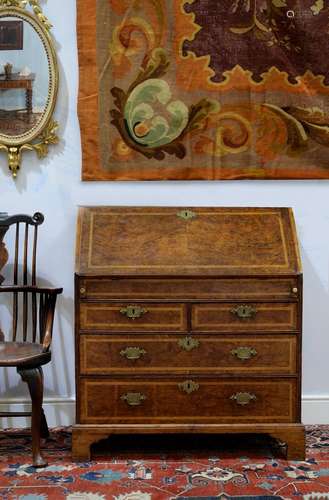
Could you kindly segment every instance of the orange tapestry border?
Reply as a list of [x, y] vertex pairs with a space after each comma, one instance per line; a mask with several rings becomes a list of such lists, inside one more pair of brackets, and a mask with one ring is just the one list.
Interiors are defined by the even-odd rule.
[[80, 76], [78, 103], [78, 112], [80, 124], [82, 143], [83, 180], [93, 180], [103, 175], [100, 163], [98, 136], [98, 90], [97, 64], [96, 29], [96, 0], [83, 0], [78, 2], [77, 20], [78, 30], [79, 78]]

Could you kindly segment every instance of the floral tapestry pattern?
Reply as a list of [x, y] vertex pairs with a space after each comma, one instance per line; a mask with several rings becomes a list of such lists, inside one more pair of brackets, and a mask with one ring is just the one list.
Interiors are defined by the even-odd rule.
[[329, 178], [329, 2], [320, 0], [78, 0], [78, 23], [80, 70], [79, 112], [83, 146], [83, 180], [111, 180], [222, 179]]

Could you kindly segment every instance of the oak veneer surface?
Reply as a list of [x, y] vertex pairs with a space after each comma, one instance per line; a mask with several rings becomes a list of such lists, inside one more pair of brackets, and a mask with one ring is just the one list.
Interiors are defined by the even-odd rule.
[[90, 455], [90, 444], [113, 433], [186, 432], [244, 432], [267, 433], [285, 443], [288, 458], [304, 458], [304, 428], [301, 423], [301, 344], [302, 322], [302, 272], [295, 225], [292, 210], [287, 208], [173, 208], [83, 207], [79, 210], [76, 265], [76, 344], [77, 424], [73, 430], [73, 457], [86, 460]]
[[80, 208], [78, 229], [77, 258], [77, 273], [89, 275], [193, 275], [290, 274], [300, 271], [300, 263], [292, 213], [290, 209], [200, 208], [186, 209], [196, 216], [186, 220], [176, 215], [184, 209], [172, 208], [122, 208], [96, 207], [98, 208]]
[[[297, 339], [296, 335], [292, 335], [272, 337], [267, 335], [257, 339], [255, 336], [245, 335], [238, 339], [230, 336], [205, 336], [187, 351], [181, 348], [182, 342], [186, 337], [175, 335], [168, 336], [164, 335], [142, 336], [137, 342], [141, 350], [141, 356], [133, 362], [134, 372], [142, 375], [160, 373], [194, 373], [251, 374], [266, 375], [275, 373], [283, 375], [297, 375], [297, 358], [296, 353]], [[119, 373], [131, 375], [132, 362], [124, 356], [128, 349], [136, 344], [134, 336], [128, 334], [124, 336], [90, 335], [82, 335], [80, 343], [80, 369], [82, 375], [103, 375]], [[252, 356], [244, 365], [237, 356], [238, 350], [247, 347], [252, 350]]]
[[293, 288], [298, 285], [296, 277], [275, 279], [270, 277], [254, 278], [239, 280], [211, 278], [176, 279], [172, 277], [168, 279], [150, 279], [138, 277], [134, 278], [117, 279], [97, 278], [80, 279], [80, 284], [85, 289], [84, 298], [109, 300], [118, 298], [125, 299], [165, 299], [169, 298], [175, 300], [183, 299], [187, 301], [197, 299], [198, 301], [211, 300], [228, 300], [237, 298], [254, 300], [261, 299], [276, 300], [280, 298], [283, 300], [291, 298]]
[[[193, 379], [200, 387], [189, 395], [178, 387], [185, 379], [163, 379], [159, 381], [155, 380], [143, 379], [136, 381], [123, 381], [83, 378], [80, 389], [83, 401], [81, 415], [81, 423], [128, 423], [132, 421], [150, 423], [157, 421], [192, 423], [205, 422], [253, 422], [257, 423], [274, 422], [293, 422], [296, 418], [295, 389], [296, 381], [292, 379], [252, 380], [245, 379], [236, 381], [231, 379]], [[231, 397], [242, 391], [250, 393], [254, 398], [248, 407], [248, 411]], [[123, 398], [128, 394], [138, 394], [144, 397], [140, 405], [136, 405], [133, 412]]]

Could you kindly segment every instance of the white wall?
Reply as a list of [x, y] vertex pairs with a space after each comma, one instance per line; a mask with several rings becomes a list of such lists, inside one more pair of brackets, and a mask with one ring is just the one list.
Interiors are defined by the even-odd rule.
[[[65, 16], [58, 6], [58, 2], [49, 0], [44, 9], [55, 26], [53, 32], [56, 40], [62, 75], [57, 117], [61, 125], [62, 144], [55, 148], [48, 159], [42, 163], [38, 162], [33, 154], [25, 156], [23, 168], [15, 183], [9, 175], [4, 156], [0, 157], [0, 211], [32, 213], [37, 210], [45, 213], [46, 221], [40, 233], [40, 269], [45, 279], [57, 286], [64, 286], [64, 293], [58, 305], [58, 312], [55, 326], [53, 363], [45, 369], [46, 398], [48, 402], [46, 409], [52, 424], [68, 423], [73, 417], [74, 377], [73, 310], [73, 285], [75, 230], [77, 205], [92, 204], [124, 205], [231, 206], [290, 206], [294, 208], [301, 244], [305, 276], [305, 321], [303, 386], [305, 422], [329, 422], [329, 195], [329, 186], [327, 181], [276, 181], [192, 182], [122, 183], [80, 183], [81, 159], [79, 130], [76, 112], [78, 76], [75, 23], [75, 0], [65, 0]], [[26, 389], [12, 370], [4, 376], [0, 372], [0, 390], [3, 404], [28, 397]]]

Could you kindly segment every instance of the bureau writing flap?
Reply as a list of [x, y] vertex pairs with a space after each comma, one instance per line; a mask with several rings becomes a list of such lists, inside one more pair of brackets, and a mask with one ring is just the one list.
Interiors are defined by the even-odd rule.
[[300, 258], [292, 210], [287, 208], [223, 208], [103, 207], [81, 207], [79, 211], [76, 265], [76, 272], [81, 275], [128, 276], [178, 275], [185, 276], [281, 275], [297, 274], [301, 272]]

